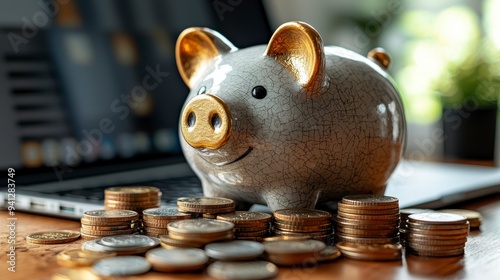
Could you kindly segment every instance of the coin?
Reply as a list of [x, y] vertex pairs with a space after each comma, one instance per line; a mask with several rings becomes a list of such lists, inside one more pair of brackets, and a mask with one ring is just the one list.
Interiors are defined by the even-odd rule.
[[98, 236], [105, 236], [123, 234], [130, 234], [135, 232], [136, 230], [137, 229], [132, 229], [112, 230], [113, 231], [107, 230], [104, 231], [100, 230], [91, 230], [83, 228], [81, 228], [80, 231], [84, 234]]
[[30, 234], [26, 237], [27, 242], [35, 244], [55, 244], [68, 243], [76, 240], [80, 237], [80, 233], [75, 231], [65, 230], [60, 230], [56, 231], [52, 231], [38, 232]]
[[431, 257], [448, 257], [462, 255], [464, 254], [465, 250], [463, 249], [449, 250], [445, 251], [441, 250], [431, 251], [420, 251], [414, 250], [410, 248], [407, 248], [406, 251], [413, 254], [420, 256]]
[[467, 221], [466, 223], [457, 225], [454, 224], [450, 225], [445, 225], [441, 224], [437, 225], [433, 224], [423, 224], [419, 223], [407, 222], [407, 228], [425, 230], [454, 230], [469, 229], [469, 222]]
[[124, 187], [114, 187], [108, 188], [104, 190], [105, 195], [110, 195], [120, 197], [132, 196], [136, 197], [154, 195], [158, 194], [160, 191], [160, 189], [156, 187], [148, 186], [126, 186]]
[[360, 220], [341, 217], [337, 215], [334, 220], [342, 224], [356, 226], [380, 226], [384, 227], [388, 226], [399, 227], [400, 221], [399, 219], [388, 219], [384, 220], [366, 219]]
[[226, 221], [234, 223], [236, 227], [241, 224], [249, 225], [262, 224], [262, 223], [266, 224], [270, 221], [272, 216], [270, 214], [257, 212], [243, 211], [235, 211], [234, 213], [226, 214], [221, 214], [217, 216], [217, 219]]
[[138, 213], [134, 211], [126, 210], [94, 210], [92, 211], [88, 211], [84, 212], [84, 217], [85, 219], [97, 221], [95, 220], [100, 220], [108, 222], [115, 221], [127, 221], [136, 220], [138, 217]]
[[223, 232], [231, 231], [234, 227], [234, 223], [219, 220], [205, 219], [187, 219], [173, 222], [168, 224], [168, 230], [176, 233], [199, 234], [203, 234]]
[[164, 248], [166, 244], [170, 249], [170, 247], [191, 248], [203, 248], [205, 244], [205, 242], [200, 242], [202, 243], [197, 242], [181, 240], [173, 239], [171, 238], [167, 235], [159, 235], [159, 237], [161, 241], [161, 244]]
[[151, 242], [151, 238], [143, 236], [137, 235], [118, 235], [114, 236], [104, 237], [101, 239], [101, 243], [106, 246], [117, 247], [127, 247], [146, 246]]
[[275, 277], [278, 273], [278, 268], [272, 263], [265, 261], [239, 262], [220, 261], [216, 261], [208, 266], [207, 271], [208, 275], [214, 278], [219, 279], [247, 280], [252, 280], [267, 279]]
[[397, 214], [384, 215], [380, 215], [376, 212], [372, 212], [372, 214], [354, 214], [341, 212], [339, 211], [337, 216], [349, 219], [360, 220], [386, 220], [395, 221], [395, 220], [399, 221], [400, 217], [399, 213]]
[[399, 214], [399, 208], [393, 205], [387, 206], [361, 206], [343, 203], [344, 202], [338, 202], [338, 211], [341, 212], [355, 214], [366, 214], [370, 215], [374, 213], [387, 215], [394, 214]]
[[465, 216], [456, 214], [437, 212], [429, 212], [427, 213], [413, 214], [408, 217], [408, 221], [414, 223], [435, 224], [464, 224], [467, 220]]
[[57, 256], [57, 261], [59, 265], [70, 267], [77, 267], [90, 266], [98, 260], [105, 258], [112, 257], [116, 256], [116, 253], [112, 252], [100, 252], [84, 251], [80, 249], [73, 249], [60, 252]]
[[318, 210], [312, 209], [281, 209], [283, 210], [278, 210], [273, 213], [273, 217], [278, 220], [291, 221], [301, 221], [306, 220], [311, 221], [327, 221], [331, 218], [331, 214], [325, 211]]
[[172, 249], [158, 248], [148, 251], [146, 254], [146, 258], [152, 265], [154, 270], [166, 272], [177, 272], [199, 270], [203, 268], [209, 260], [207, 256], [203, 250], [194, 248], [182, 248]]
[[131, 229], [135, 227], [131, 224], [116, 226], [101, 226], [89, 225], [81, 224], [81, 228], [87, 230], [109, 231]]
[[151, 269], [151, 265], [144, 257], [136, 256], [118, 256], [116, 257], [108, 258], [97, 261], [92, 267], [95, 272], [100, 275], [105, 276], [123, 276], [143, 274]]
[[418, 234], [422, 235], [443, 236], [448, 236], [452, 235], [459, 236], [467, 236], [469, 232], [469, 228], [457, 230], [427, 230], [423, 229], [407, 228], [406, 231], [407, 234]]
[[439, 210], [439, 212], [449, 213], [462, 215], [466, 217], [470, 224], [471, 229], [472, 228], [476, 228], [480, 227], [482, 221], [482, 217], [480, 213], [475, 211], [462, 209], [442, 209], [444, 210]]
[[336, 259], [340, 257], [341, 256], [341, 252], [334, 246], [326, 246], [324, 250], [319, 251], [317, 258], [318, 261], [331, 261]]
[[90, 226], [127, 226], [135, 223], [137, 221], [135, 220], [115, 221], [104, 221], [100, 219], [92, 220], [87, 219], [85, 218], [81, 218], [81, 224], [84, 224]]
[[370, 237], [381, 237], [394, 236], [398, 234], [399, 230], [396, 228], [389, 228], [377, 230], [366, 230], [353, 229], [345, 227], [336, 227], [336, 232], [344, 234], [349, 236]]
[[280, 236], [275, 236], [267, 237], [263, 239], [264, 242], [279, 241], [284, 241], [297, 240], [295, 241], [306, 240], [311, 239], [311, 236], [305, 235], [296, 235], [298, 236], [290, 235], [278, 235]]
[[364, 244], [385, 244], [398, 243], [400, 239], [399, 240], [399, 235], [394, 237], [358, 237], [348, 236], [343, 234], [337, 233], [335, 238], [339, 241], [344, 241], [353, 243]]
[[154, 221], [157, 220], [170, 220], [185, 219], [192, 218], [192, 214], [180, 212], [177, 208], [154, 208], [150, 209], [147, 209], [143, 211], [143, 218], [145, 221], [148, 220]]
[[149, 243], [143, 246], [125, 247], [115, 247], [107, 246], [102, 244], [100, 239], [93, 240], [84, 242], [82, 245], [82, 250], [86, 250], [96, 252], [115, 252], [119, 255], [125, 255], [145, 253], [147, 251], [159, 245], [161, 241], [157, 238], [153, 237], [143, 236], [151, 239]]
[[365, 195], [350, 195], [342, 197], [342, 201], [343, 203], [347, 204], [363, 206], [367, 206], [384, 205], [388, 206], [397, 205], [399, 204], [399, 200], [397, 198], [388, 196]]
[[288, 240], [286, 241], [272, 241], [264, 243], [264, 247], [265, 251], [269, 254], [292, 254], [311, 253], [318, 252], [324, 249], [326, 246], [323, 242], [315, 240]]
[[331, 223], [321, 225], [309, 226], [296, 226], [279, 223], [275, 222], [273, 227], [282, 230], [292, 231], [303, 232], [312, 232], [330, 230], [332, 229]]
[[103, 278], [97, 275], [93, 272], [91, 268], [85, 267], [80, 267], [78, 268], [66, 268], [57, 270], [53, 275], [52, 274], [51, 280], [83, 280], [81, 279], [88, 280], [103, 280]]
[[177, 204], [180, 209], [184, 209], [186, 208], [198, 210], [193, 212], [206, 213], [202, 211], [206, 209], [223, 208], [234, 208], [235, 204], [233, 200], [231, 199], [219, 197], [182, 197], [177, 200]]
[[411, 244], [432, 245], [456, 245], [460, 244], [464, 245], [466, 243], [467, 239], [468, 238], [450, 239], [441, 239], [417, 238], [412, 236], [408, 236], [406, 240], [407, 240], [407, 242]]
[[260, 243], [251, 241], [239, 240], [235, 240], [231, 241], [206, 244], [205, 251], [208, 256], [212, 258], [220, 260], [233, 261], [238, 261], [251, 260], [256, 258], [264, 252], [264, 246]]

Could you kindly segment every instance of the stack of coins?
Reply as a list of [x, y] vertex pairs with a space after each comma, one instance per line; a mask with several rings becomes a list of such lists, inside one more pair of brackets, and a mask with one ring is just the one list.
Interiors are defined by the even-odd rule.
[[138, 227], [138, 213], [130, 210], [95, 210], [91, 211], [86, 211], [81, 221], [81, 234], [82, 238], [87, 240], [96, 239], [106, 236], [125, 234], [131, 234], [136, 232]]
[[[172, 222], [167, 225], [168, 231], [168, 237], [160, 236], [162, 237], [161, 241], [166, 245], [173, 247], [189, 247], [200, 248], [209, 243], [217, 241], [232, 240], [234, 236], [233, 232], [234, 224], [230, 222], [212, 219], [187, 219]], [[161, 244], [165, 247], [168, 247]]]
[[480, 213], [475, 211], [462, 209], [444, 209], [438, 211], [441, 212], [450, 213], [462, 215], [466, 217], [470, 225], [470, 229], [479, 229], [480, 226], [482, 221], [482, 217]]
[[332, 229], [331, 214], [325, 211], [310, 209], [284, 209], [273, 212], [273, 233], [277, 236], [287, 235], [294, 236], [306, 236], [312, 239], [318, 240], [328, 244], [331, 242]]
[[384, 244], [399, 243], [399, 226], [400, 222], [399, 207], [399, 202], [397, 198], [386, 196], [362, 195], [345, 196], [338, 204], [338, 211], [336, 219], [336, 231], [335, 235], [337, 243], [342, 241], [363, 244]]
[[231, 199], [219, 197], [182, 197], [177, 200], [178, 211], [182, 212], [191, 213], [195, 217], [201, 217], [205, 218], [214, 219], [220, 214], [231, 213], [235, 211], [235, 202]]
[[157, 237], [160, 235], [164, 235], [168, 234], [167, 226], [170, 222], [179, 220], [184, 219], [191, 219], [193, 214], [187, 213], [183, 213], [179, 212], [176, 208], [153, 208], [151, 209], [147, 209], [142, 212], [143, 216], [142, 225], [143, 223], [143, 232], [147, 235]]
[[161, 207], [161, 193], [158, 188], [149, 186], [131, 186], [129, 187], [113, 187], [105, 189], [104, 193], [105, 195], [105, 209], [110, 210], [132, 210], [141, 214], [144, 209]]
[[409, 215], [421, 213], [433, 212], [435, 210], [429, 209], [409, 208], [402, 208], [404, 209], [400, 209], [400, 218], [401, 218], [400, 222], [400, 226], [399, 230], [400, 234], [400, 240], [401, 244], [405, 245], [406, 235], [406, 222]]
[[406, 235], [406, 251], [420, 256], [433, 257], [443, 257], [454, 256], [463, 254], [465, 245], [469, 231], [469, 223], [465, 216], [456, 214], [435, 212], [428, 212], [430, 213], [413, 214], [408, 217]]
[[263, 239], [269, 235], [269, 228], [271, 219], [271, 215], [266, 213], [255, 212], [245, 211], [238, 211], [228, 214], [219, 214], [216, 219], [231, 222], [234, 224], [234, 231], [235, 239], [243, 240], [258, 241], [263, 241]]

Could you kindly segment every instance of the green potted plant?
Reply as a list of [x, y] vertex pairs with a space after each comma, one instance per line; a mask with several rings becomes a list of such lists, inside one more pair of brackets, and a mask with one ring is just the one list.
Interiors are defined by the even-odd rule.
[[436, 82], [436, 89], [441, 97], [443, 108], [442, 120], [444, 135], [444, 156], [468, 159], [492, 160], [494, 152], [498, 103], [500, 91], [500, 53], [485, 39], [478, 42], [464, 58], [457, 62], [451, 62], [447, 64], [440, 78]]

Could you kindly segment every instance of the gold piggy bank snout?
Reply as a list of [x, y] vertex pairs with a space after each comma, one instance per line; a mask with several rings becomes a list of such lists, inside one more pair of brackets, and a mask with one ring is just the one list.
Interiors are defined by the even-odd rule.
[[217, 149], [223, 146], [230, 138], [232, 125], [230, 111], [226, 104], [219, 98], [210, 94], [202, 94], [191, 99], [186, 105], [181, 115], [181, 132], [186, 142], [193, 147], [201, 149], [205, 148], [212, 149]]

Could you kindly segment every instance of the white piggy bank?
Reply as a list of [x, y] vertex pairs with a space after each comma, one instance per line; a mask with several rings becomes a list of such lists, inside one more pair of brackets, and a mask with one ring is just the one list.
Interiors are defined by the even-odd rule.
[[372, 49], [367, 58], [340, 47], [324, 47], [320, 36], [310, 25], [300, 22], [290, 22], [279, 27], [267, 44], [239, 50], [220, 34], [207, 28], [189, 28], [180, 35], [176, 47], [176, 60], [181, 76], [191, 90], [181, 114], [180, 125], [181, 144], [185, 157], [202, 182], [204, 195], [232, 198], [238, 202], [267, 204], [273, 211], [285, 208], [314, 208], [317, 202], [340, 199], [343, 195], [358, 194], [383, 194], [389, 177], [401, 158], [406, 132], [405, 118], [400, 97], [385, 70], [390, 62], [388, 55], [381, 49]]

